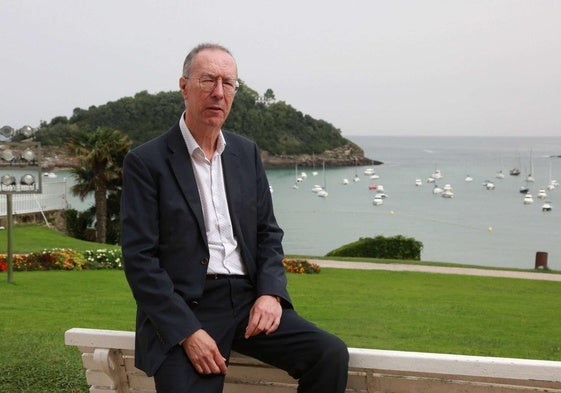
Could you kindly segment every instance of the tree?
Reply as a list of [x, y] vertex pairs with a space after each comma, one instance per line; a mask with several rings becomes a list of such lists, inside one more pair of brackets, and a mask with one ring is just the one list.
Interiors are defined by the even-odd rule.
[[99, 128], [92, 132], [81, 131], [73, 134], [69, 139], [67, 146], [71, 152], [78, 158], [79, 166], [72, 170], [77, 182], [71, 189], [73, 195], [78, 196], [83, 200], [87, 195], [94, 193], [96, 226], [96, 242], [105, 243], [107, 236], [108, 204], [108, 192], [119, 192], [122, 183], [121, 178], [123, 160], [132, 143], [128, 137], [119, 131], [106, 128]]
[[264, 96], [264, 101], [267, 105], [275, 102], [275, 97], [274, 93], [272, 89], [269, 88], [265, 91]]

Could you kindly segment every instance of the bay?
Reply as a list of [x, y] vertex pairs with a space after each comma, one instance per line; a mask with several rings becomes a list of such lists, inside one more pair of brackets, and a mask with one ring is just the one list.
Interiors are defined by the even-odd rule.
[[[272, 189], [276, 218], [285, 232], [283, 246], [286, 254], [321, 256], [332, 250], [362, 237], [389, 236], [401, 235], [415, 238], [423, 243], [422, 260], [495, 267], [528, 269], [534, 267], [536, 252], [547, 252], [549, 269], [561, 270], [561, 187], [547, 191], [548, 197], [544, 200], [537, 199], [538, 188], [545, 188], [551, 177], [561, 181], [561, 158], [551, 156], [561, 155], [561, 137], [424, 137], [346, 136], [364, 150], [367, 157], [382, 161], [383, 165], [372, 167], [381, 178], [373, 179], [363, 173], [367, 167], [326, 168], [324, 176], [320, 161], [312, 168], [270, 169], [267, 174]], [[432, 194], [434, 184], [425, 181], [438, 168], [444, 177], [436, 182], [441, 187], [448, 183], [453, 188], [454, 198], [445, 198]], [[534, 198], [534, 204], [525, 205], [519, 189], [533, 164], [535, 183], [528, 183]], [[382, 205], [376, 206], [372, 203], [375, 192], [368, 187], [372, 184], [382, 185], [387, 195]], [[83, 201], [68, 194], [69, 206], [81, 211], [93, 204], [91, 197]], [[313, 185], [324, 185], [324, 177], [329, 196], [321, 199], [312, 190]], [[308, 176], [294, 189], [297, 173], [305, 172]], [[553, 207], [551, 212], [543, 212], [541, 208], [544, 201], [550, 201]], [[70, 188], [74, 181], [68, 172], [56, 172], [61, 177], [67, 177]], [[495, 190], [487, 190], [482, 184], [487, 179], [495, 184]], [[508, 171], [516, 166], [523, 172], [518, 176], [510, 176]], [[506, 177], [498, 180], [495, 175], [500, 169]], [[468, 174], [474, 179], [470, 182], [464, 181]], [[417, 178], [422, 180], [421, 186], [414, 185]], [[345, 186], [342, 179], [348, 179], [349, 183]], [[355, 176], [361, 180], [354, 183]]]
[[[383, 161], [383, 165], [372, 167], [381, 178], [373, 180], [363, 174], [366, 167], [350, 168], [329, 168], [324, 171], [329, 197], [320, 198], [310, 190], [314, 184], [323, 184], [320, 163], [314, 168], [320, 172], [317, 177], [309, 176], [313, 168], [298, 168], [308, 174], [307, 178], [294, 190], [295, 170], [270, 170], [267, 175], [274, 190], [273, 195], [277, 219], [285, 231], [284, 246], [286, 254], [311, 255], [323, 255], [333, 249], [363, 237], [404, 235], [423, 242], [422, 260], [510, 268], [534, 268], [536, 252], [548, 252], [548, 268], [561, 270], [561, 188], [547, 191], [554, 210], [544, 213], [541, 208], [544, 201], [537, 198], [537, 189], [547, 187], [551, 165], [552, 177], [561, 177], [561, 158], [551, 158], [561, 154], [561, 138], [451, 137], [414, 137], [352, 136], [348, 138], [363, 148], [367, 157]], [[444, 176], [437, 183], [441, 187], [448, 183], [453, 187], [454, 199], [443, 198], [432, 193], [433, 185], [425, 181], [438, 168]], [[524, 205], [520, 189], [533, 162], [535, 182], [530, 184], [534, 199], [534, 204]], [[383, 186], [387, 196], [382, 205], [373, 206], [374, 192], [367, 188], [372, 182]], [[491, 192], [483, 186], [484, 180], [491, 180], [497, 186]], [[519, 167], [522, 172], [520, 176], [510, 176], [508, 172], [512, 167]], [[495, 175], [501, 169], [505, 175], [505, 179], [497, 179]], [[423, 181], [422, 186], [414, 186], [418, 177]], [[464, 181], [468, 174], [474, 179], [470, 182]], [[350, 181], [348, 185], [341, 184], [344, 177]], [[356, 174], [360, 179], [359, 183], [352, 181]]]

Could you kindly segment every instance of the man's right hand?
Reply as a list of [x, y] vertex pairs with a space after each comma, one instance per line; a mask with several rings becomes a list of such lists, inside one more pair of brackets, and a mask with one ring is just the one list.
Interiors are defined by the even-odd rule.
[[203, 374], [226, 374], [227, 370], [226, 360], [221, 354], [214, 340], [207, 332], [202, 329], [199, 329], [183, 341], [182, 346], [188, 357], [198, 373]]

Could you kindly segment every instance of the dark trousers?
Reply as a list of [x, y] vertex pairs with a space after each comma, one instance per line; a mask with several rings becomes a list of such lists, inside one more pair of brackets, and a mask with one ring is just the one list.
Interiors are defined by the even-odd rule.
[[[286, 371], [294, 378], [298, 380], [298, 393], [343, 393], [346, 388], [349, 356], [346, 345], [337, 337], [324, 331], [302, 318], [293, 309], [284, 309], [279, 328], [275, 333], [268, 335], [262, 334], [248, 339], [244, 339], [244, 332], [248, 322], [249, 311], [255, 299], [255, 293], [250, 281], [243, 279], [222, 279], [207, 281], [204, 294], [199, 304], [194, 310], [204, 329], [215, 339], [223, 356], [228, 359], [231, 350], [253, 357]], [[223, 391], [224, 375], [201, 375], [196, 372], [181, 346], [177, 345], [170, 353], [154, 377], [158, 393], [219, 393]]]

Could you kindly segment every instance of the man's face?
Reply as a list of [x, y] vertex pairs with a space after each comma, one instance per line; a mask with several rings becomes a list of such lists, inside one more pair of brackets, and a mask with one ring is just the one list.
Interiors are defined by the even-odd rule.
[[[180, 77], [180, 86], [186, 107], [186, 120], [189, 127], [208, 126], [220, 128], [225, 121], [230, 111], [234, 97], [232, 93], [231, 84], [237, 80], [237, 69], [234, 59], [226, 52], [215, 49], [206, 49], [198, 53], [193, 62], [192, 68], [188, 78]], [[211, 85], [214, 79], [215, 85]]]

